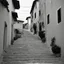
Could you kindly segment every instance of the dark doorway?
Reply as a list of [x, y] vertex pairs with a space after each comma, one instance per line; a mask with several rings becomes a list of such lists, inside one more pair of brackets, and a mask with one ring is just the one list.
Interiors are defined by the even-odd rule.
[[42, 26], [40, 21], [39, 26], [39, 31], [42, 31]]
[[34, 34], [37, 34], [37, 27], [35, 23], [33, 24]]

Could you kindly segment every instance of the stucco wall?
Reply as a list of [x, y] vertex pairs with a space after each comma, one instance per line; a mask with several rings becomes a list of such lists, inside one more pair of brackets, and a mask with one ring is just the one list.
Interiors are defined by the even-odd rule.
[[13, 0], [7, 0], [9, 4], [9, 11], [10, 9], [9, 14], [9, 33], [8, 31], [9, 35], [7, 36], [11, 37], [8, 39], [8, 44], [10, 45], [11, 43], [11, 39], [13, 39], [14, 35], [14, 32], [12, 32], [13, 30], [12, 25], [14, 21], [12, 17], [12, 13], [10, 12], [15, 11], [12, 1]]
[[[3, 51], [3, 43], [5, 42], [3, 40], [4, 39], [4, 22], [6, 22], [7, 23], [7, 29], [9, 24], [8, 22], [9, 22], [9, 14], [8, 11], [6, 10], [6, 8], [4, 8], [4, 6], [2, 6], [2, 4], [0, 3], [0, 56], [2, 54], [2, 51]], [[6, 43], [6, 46], [8, 45], [8, 42]], [[7, 31], [7, 35], [9, 35]], [[9, 37], [7, 39], [8, 40]], [[8, 30], [7, 30], [8, 31]]]
[[41, 15], [39, 17], [39, 22], [43, 22], [44, 20], [44, 11], [45, 13], [44, 8], [44, 0], [40, 0], [39, 3], [39, 10], [41, 11]]
[[[39, 15], [39, 1], [37, 1], [34, 7], [33, 12], [33, 23], [36, 23], [37, 27], [37, 33], [38, 31], [38, 27]], [[35, 16], [35, 12], [36, 14], [36, 19]]]
[[64, 0], [60, 0], [63, 2], [60, 2], [62, 6], [61, 5], [61, 9], [62, 13], [61, 11], [62, 16], [60, 17], [62, 17], [62, 21], [59, 27], [60, 27], [61, 33], [61, 40], [60, 44], [61, 42], [62, 54], [62, 58], [64, 62]]
[[[8, 0], [9, 6], [9, 13], [7, 10], [0, 2], [0, 57], [1, 55], [3, 50], [3, 46], [4, 42], [6, 45], [5, 46], [6, 48], [9, 44], [10, 46], [11, 40], [11, 30], [12, 18], [11, 11], [14, 11], [14, 8], [11, 0]], [[4, 40], [4, 27], [6, 21], [7, 27], [7, 42], [5, 43]]]
[[28, 21], [28, 29], [30, 32], [31, 26], [31, 18], [28, 18], [27, 23]]
[[46, 28], [46, 7], [45, 2], [47, 1], [43, 0], [39, 0], [39, 11], [41, 11], [41, 15], [39, 17], [39, 23], [42, 22], [44, 22], [44, 29], [42, 26], [42, 30], [45, 30]]
[[[36, 3], [33, 10], [33, 23], [37, 23], [39, 16], [39, 2], [36, 2]], [[36, 19], [35, 16], [35, 12], [36, 14]]]
[[15, 23], [14, 25], [14, 29], [23, 29], [23, 24], [21, 23]]
[[[50, 0], [46, 0], [46, 23], [47, 25], [46, 26], [47, 27], [47, 33], [46, 33], [46, 36], [47, 36], [47, 43], [49, 47], [51, 42], [51, 37], [53, 37], [52, 34], [54, 32], [52, 31], [53, 30], [52, 27], [51, 27], [52, 25], [51, 25], [51, 22], [52, 22], [51, 19], [50, 19], [50, 23], [49, 24], [47, 24], [47, 15], [50, 14], [50, 18], [51, 18], [51, 3], [50, 3]], [[51, 25], [51, 26], [50, 25]], [[51, 30], [52, 29], [52, 30]]]
[[[50, 47], [51, 39], [51, 38], [55, 37], [56, 39], [56, 45], [60, 46], [61, 48], [61, 53], [63, 58], [64, 54], [64, 49], [63, 51], [64, 47], [64, 2], [63, 4], [64, 1], [62, 0], [53, 0], [49, 1], [46, 1], [46, 15], [50, 14], [50, 22], [51, 23], [47, 24], [47, 42]], [[61, 21], [62, 22], [58, 23], [57, 15], [57, 11], [60, 7], [61, 9]]]

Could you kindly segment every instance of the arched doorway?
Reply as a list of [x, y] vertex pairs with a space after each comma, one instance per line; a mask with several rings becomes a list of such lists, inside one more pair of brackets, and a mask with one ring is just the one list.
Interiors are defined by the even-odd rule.
[[5, 51], [7, 44], [7, 24], [8, 23], [4, 22], [4, 35], [3, 46], [3, 50]]

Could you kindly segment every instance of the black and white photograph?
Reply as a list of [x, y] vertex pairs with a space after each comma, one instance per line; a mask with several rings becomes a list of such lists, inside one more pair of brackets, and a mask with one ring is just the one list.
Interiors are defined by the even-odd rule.
[[0, 64], [64, 64], [64, 24], [63, 26], [64, 20], [64, 0], [0, 0]]

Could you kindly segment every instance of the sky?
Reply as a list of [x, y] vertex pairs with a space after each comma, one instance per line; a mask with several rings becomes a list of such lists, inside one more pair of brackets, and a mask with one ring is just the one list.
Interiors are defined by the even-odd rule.
[[19, 0], [20, 4], [20, 9], [19, 10], [15, 10], [18, 14], [18, 20], [22, 20], [26, 22], [24, 23], [28, 22], [26, 20], [26, 17], [30, 16], [30, 12], [32, 4], [34, 0]]

